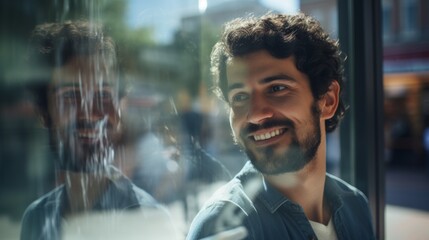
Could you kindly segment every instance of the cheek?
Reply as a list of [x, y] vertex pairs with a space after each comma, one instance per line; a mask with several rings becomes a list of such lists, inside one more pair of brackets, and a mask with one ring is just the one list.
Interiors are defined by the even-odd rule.
[[281, 111], [286, 111], [290, 112], [291, 111], [295, 111], [303, 108], [307, 104], [306, 101], [295, 96], [291, 95], [287, 95], [282, 97], [270, 98], [268, 102], [271, 108]]
[[242, 125], [244, 121], [243, 122], [243, 117], [241, 115], [237, 115], [236, 113], [231, 110], [230, 111], [229, 117], [230, 125], [231, 129], [235, 137], [239, 135], [240, 128]]
[[55, 105], [50, 106], [49, 110], [49, 114], [51, 121], [51, 127], [54, 128], [60, 128], [68, 125], [69, 122], [75, 121], [76, 117], [76, 109], [74, 108], [67, 108], [63, 106], [54, 104]]
[[108, 118], [110, 122], [114, 125], [118, 125], [120, 123], [121, 119], [121, 115], [119, 110], [115, 108], [111, 108], [113, 109], [109, 109], [111, 110], [105, 113], [107, 114], [105, 114]]
[[307, 121], [312, 118], [312, 114], [311, 105], [307, 99], [289, 99], [286, 101], [287, 100], [282, 101], [282, 100], [273, 101], [271, 104], [272, 108], [277, 110], [276, 111], [281, 115], [286, 116], [291, 120], [296, 123], [303, 123]]

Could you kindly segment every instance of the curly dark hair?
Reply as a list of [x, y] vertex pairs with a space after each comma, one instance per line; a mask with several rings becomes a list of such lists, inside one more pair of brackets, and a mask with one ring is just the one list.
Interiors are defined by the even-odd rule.
[[28, 52], [28, 58], [30, 62], [34, 64], [44, 72], [40, 78], [43, 79], [34, 79], [34, 83], [31, 87], [34, 94], [36, 103], [42, 113], [47, 112], [47, 96], [48, 92], [50, 75], [53, 69], [57, 67], [61, 67], [74, 57], [79, 56], [89, 56], [93, 55], [97, 56], [109, 65], [115, 72], [117, 67], [116, 58], [115, 44], [112, 38], [104, 34], [103, 26], [100, 24], [83, 20], [69, 21], [71, 20], [60, 23], [46, 23], [37, 25], [31, 33]]
[[76, 56], [99, 54], [106, 56], [106, 59], [114, 59], [116, 55], [114, 41], [109, 37], [104, 35], [104, 30], [101, 24], [93, 23], [83, 20], [79, 20], [77, 21], [67, 21], [63, 23], [48, 23], [37, 25], [33, 31], [30, 38], [30, 57], [35, 57], [52, 67], [56, 67], [61, 66], [67, 62], [72, 58]]
[[214, 83], [214, 89], [218, 96], [227, 102], [227, 93], [226, 62], [232, 58], [239, 57], [261, 50], [267, 50], [273, 57], [281, 59], [294, 56], [296, 60], [296, 66], [298, 70], [304, 73], [309, 77], [312, 93], [315, 99], [320, 99], [327, 91], [332, 81], [337, 81], [340, 86], [340, 98], [339, 105], [334, 116], [326, 121], [326, 131], [331, 132], [335, 129], [344, 115], [345, 111], [345, 107], [341, 95], [343, 86], [344, 58], [339, 48], [338, 41], [334, 41], [322, 28], [319, 22], [313, 18], [302, 13], [294, 15], [289, 15], [269, 13], [259, 18], [253, 17], [235, 19], [225, 24], [224, 32], [220, 40], [213, 48], [211, 56], [211, 67]]

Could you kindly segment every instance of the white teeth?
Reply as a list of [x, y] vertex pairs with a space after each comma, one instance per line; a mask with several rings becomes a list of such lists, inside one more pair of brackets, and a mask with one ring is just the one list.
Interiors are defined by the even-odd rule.
[[266, 134], [255, 135], [253, 136], [255, 141], [266, 140], [279, 135], [283, 132], [279, 129], [278, 129], [276, 130], [275, 130], [271, 132], [265, 133]]
[[79, 133], [79, 137], [84, 138], [96, 138], [98, 135], [99, 134], [91, 133]]

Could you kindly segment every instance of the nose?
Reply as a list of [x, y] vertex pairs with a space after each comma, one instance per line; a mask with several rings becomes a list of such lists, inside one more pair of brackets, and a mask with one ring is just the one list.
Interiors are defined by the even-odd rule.
[[82, 118], [87, 118], [95, 120], [102, 118], [103, 118], [106, 113], [108, 106], [104, 106], [107, 104], [103, 104], [103, 101], [97, 98], [98, 97], [93, 95], [95, 94], [88, 94], [82, 99], [81, 100], [81, 105], [79, 108], [79, 117]]
[[272, 108], [268, 101], [262, 96], [260, 96], [255, 94], [251, 96], [250, 106], [249, 104], [249, 106], [247, 116], [247, 121], [250, 123], [256, 124], [260, 124], [262, 123], [266, 120], [274, 116], [274, 112]]

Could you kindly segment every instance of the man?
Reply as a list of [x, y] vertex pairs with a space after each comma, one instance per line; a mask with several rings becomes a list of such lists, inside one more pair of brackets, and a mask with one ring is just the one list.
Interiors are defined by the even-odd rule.
[[[39, 63], [39, 70], [50, 81], [39, 88], [38, 102], [41, 119], [49, 131], [51, 145], [58, 155], [58, 159], [55, 163], [60, 177], [60, 186], [34, 202], [25, 211], [22, 222], [21, 239], [58, 239], [70, 237], [94, 236], [104, 239], [115, 238], [117, 233], [127, 234], [117, 237], [125, 240], [136, 234], [141, 238], [151, 238], [158, 234], [173, 237], [175, 233], [167, 213], [150, 195], [138, 188], [113, 166], [114, 159], [118, 158], [117, 149], [122, 136], [121, 116], [119, 108], [119, 98], [121, 94], [119, 90], [118, 73], [116, 66], [114, 45], [111, 38], [103, 34], [101, 26], [83, 21], [69, 22], [62, 23], [50, 23], [37, 26], [32, 35], [31, 41], [32, 45], [30, 58]], [[125, 222], [128, 212], [136, 222]]]
[[214, 194], [194, 220], [187, 238], [198, 239], [211, 236], [216, 240], [226, 236], [245, 237], [249, 239], [374, 239], [370, 213], [366, 198], [360, 191], [339, 179], [326, 173], [326, 133], [334, 130], [343, 116], [345, 109], [341, 97], [343, 78], [343, 63], [338, 43], [329, 38], [316, 20], [303, 14], [291, 15], [268, 14], [260, 18], [236, 19], [226, 24], [224, 33], [221, 39], [215, 46], [212, 53], [212, 66], [215, 84], [219, 94], [229, 105], [231, 126], [235, 140], [244, 150], [251, 161], [232, 180]]

